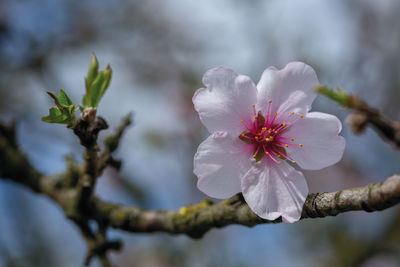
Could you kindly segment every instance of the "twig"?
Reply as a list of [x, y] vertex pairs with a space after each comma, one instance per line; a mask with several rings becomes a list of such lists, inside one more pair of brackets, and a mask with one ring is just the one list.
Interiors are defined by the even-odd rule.
[[316, 91], [326, 96], [345, 107], [356, 111], [348, 118], [348, 123], [352, 126], [353, 132], [357, 134], [362, 133], [368, 124], [372, 125], [374, 130], [385, 140], [391, 143], [395, 148], [400, 149], [400, 122], [390, 120], [381, 115], [378, 110], [368, 105], [365, 101], [354, 95], [348, 94], [341, 90], [333, 90], [324, 86], [316, 87]]
[[109, 165], [117, 169], [119, 169], [121, 165], [120, 161], [115, 159], [112, 157], [112, 153], [118, 148], [121, 138], [124, 132], [132, 123], [132, 113], [128, 113], [123, 119], [122, 118], [121, 125], [116, 129], [114, 134], [107, 137], [104, 142], [104, 147], [105, 147], [103, 152], [99, 157], [98, 170], [100, 175], [107, 165]]

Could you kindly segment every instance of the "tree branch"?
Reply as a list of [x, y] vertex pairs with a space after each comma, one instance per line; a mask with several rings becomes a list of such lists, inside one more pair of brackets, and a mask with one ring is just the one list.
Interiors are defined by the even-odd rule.
[[316, 91], [324, 95], [338, 103], [344, 107], [354, 110], [354, 114], [350, 115], [347, 122], [352, 126], [352, 129], [355, 134], [359, 134], [364, 131], [368, 124], [372, 125], [373, 129], [386, 141], [392, 144], [395, 148], [400, 149], [400, 122], [387, 119], [379, 112], [379, 110], [370, 106], [364, 101], [357, 96], [349, 94], [341, 90], [333, 90], [324, 86], [316, 87]]
[[[122, 205], [103, 201], [95, 196], [91, 196], [84, 214], [80, 214], [80, 218], [95, 220], [103, 225], [131, 232], [149, 233], [154, 232], [164, 232], [172, 234], [185, 234], [194, 238], [199, 238], [212, 228], [219, 228], [234, 224], [238, 224], [251, 227], [258, 224], [282, 222], [280, 219], [270, 221], [262, 219], [252, 212], [240, 193], [230, 198], [215, 204], [210, 200], [205, 200], [199, 204], [183, 207], [177, 211], [168, 210], [146, 211], [134, 206], [127, 207]], [[334, 192], [309, 194], [303, 208], [302, 219], [331, 216], [335, 216], [343, 212], [363, 210], [369, 212], [388, 208], [400, 203], [400, 175], [394, 175], [381, 183], [372, 183], [366, 186]], [[4, 137], [0, 137], [0, 177], [7, 178], [31, 188], [36, 192], [45, 194], [57, 202], [69, 215], [69, 210], [74, 206], [74, 202], [78, 193], [76, 188], [60, 187], [58, 182], [60, 178], [45, 176], [36, 171], [29, 163], [24, 154], [7, 143]], [[56, 177], [66, 176], [67, 172]]]
[[[219, 228], [234, 224], [238, 224], [250, 227], [260, 224], [281, 222], [281, 219], [270, 221], [262, 219], [252, 212], [244, 200], [240, 193], [215, 205], [212, 201], [207, 200], [195, 205], [182, 207], [179, 211], [145, 211], [135, 207], [126, 207], [116, 204], [106, 203], [96, 198], [92, 199], [93, 215], [99, 219], [107, 220], [110, 226], [116, 228], [132, 232], [167, 232], [173, 234], [186, 234], [192, 237], [197, 238], [201, 237], [208, 231], [213, 228]], [[302, 215], [302, 219], [309, 218], [320, 218], [330, 216], [335, 216], [343, 212], [363, 210], [369, 212], [386, 209], [400, 203], [400, 176], [394, 174], [382, 183], [372, 183], [366, 186], [362, 187], [327, 193], [319, 193], [309, 194], [304, 205]]]
[[117, 169], [119, 169], [121, 165], [120, 161], [115, 159], [112, 157], [112, 153], [118, 148], [121, 138], [126, 129], [132, 124], [132, 113], [129, 113], [122, 119], [121, 124], [116, 130], [114, 134], [107, 137], [104, 142], [104, 149], [103, 153], [99, 156], [99, 160], [98, 167], [99, 173], [100, 175], [107, 165], [109, 165]]

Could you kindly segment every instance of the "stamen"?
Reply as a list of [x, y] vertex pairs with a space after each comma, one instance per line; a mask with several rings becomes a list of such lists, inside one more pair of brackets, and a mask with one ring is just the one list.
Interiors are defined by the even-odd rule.
[[301, 118], [298, 118], [288, 124], [284, 127], [279, 129], [279, 132], [281, 132], [286, 129], [288, 128], [299, 120]]
[[294, 138], [290, 138], [291, 142], [292, 141], [296, 140]]
[[245, 121], [241, 120], [239, 121], [242, 123]]
[[274, 115], [274, 117], [273, 117], [271, 122], [268, 124], [273, 125], [277, 116], [277, 112], [275, 112]]
[[303, 144], [299, 144], [300, 147], [303, 147]]
[[290, 112], [292, 113], [288, 115], [283, 121], [284, 124], [286, 124], [286, 123], [291, 116], [294, 115], [294, 112]]
[[267, 154], [275, 163], [280, 164], [280, 162], [273, 157], [270, 153]]
[[257, 149], [253, 155], [253, 158], [257, 158], [256, 157], [260, 148], [260, 146], [258, 146]]
[[292, 115], [294, 115], [294, 112], [291, 112]]
[[276, 152], [278, 158], [282, 157], [292, 162], [292, 163], [296, 163], [296, 161], [295, 161], [286, 155], [281, 152], [282, 151], [276, 150], [278, 151], [273, 150], [272, 152]]
[[300, 117], [301, 118], [305, 117], [301, 114]]
[[286, 144], [285, 143], [285, 147], [288, 147], [290, 145]]

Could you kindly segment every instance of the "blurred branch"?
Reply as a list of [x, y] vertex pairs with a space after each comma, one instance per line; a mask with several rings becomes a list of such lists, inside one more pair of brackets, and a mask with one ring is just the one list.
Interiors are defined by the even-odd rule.
[[326, 96], [346, 108], [354, 110], [354, 114], [350, 115], [348, 119], [348, 122], [351, 126], [354, 133], [359, 134], [363, 132], [368, 124], [371, 124], [375, 130], [384, 140], [393, 144], [398, 149], [400, 149], [400, 122], [390, 120], [382, 116], [378, 110], [368, 105], [365, 101], [354, 95], [348, 94], [342, 90], [333, 90], [324, 86], [316, 87], [316, 91]]
[[[4, 136], [0, 136], [0, 177], [9, 179], [32, 188], [35, 192], [42, 193], [50, 197], [62, 207], [69, 218], [80, 224], [92, 220], [105, 227], [111, 227], [128, 231], [145, 233], [154, 232], [165, 232], [173, 234], [186, 234], [194, 238], [199, 238], [212, 228], [220, 228], [234, 223], [251, 227], [258, 224], [282, 222], [280, 219], [270, 221], [262, 219], [252, 212], [240, 193], [215, 205], [209, 199], [195, 205], [182, 207], [179, 211], [164, 210], [156, 211], [146, 211], [134, 206], [124, 206], [103, 201], [95, 196], [91, 195], [84, 210], [75, 210], [76, 197], [79, 193], [79, 188], [64, 187], [59, 185], [59, 177], [64, 175], [67, 180], [68, 171], [58, 175], [58, 180], [54, 177], [42, 175], [31, 166], [26, 157], [18, 148], [12, 146]], [[309, 194], [303, 209], [302, 218], [313, 218], [331, 216], [335, 216], [343, 212], [363, 210], [369, 212], [388, 208], [400, 202], [400, 176], [394, 175], [381, 183], [372, 183], [364, 187], [343, 190], [337, 192]]]
[[99, 176], [98, 163], [98, 157], [97, 153], [99, 149], [97, 142], [98, 135], [100, 131], [108, 128], [108, 125], [104, 119], [100, 117], [96, 117], [96, 108], [85, 108], [81, 115], [81, 117], [73, 129], [74, 133], [79, 137], [81, 143], [86, 149], [84, 155], [85, 162], [83, 166], [83, 173], [79, 180], [78, 192], [76, 204], [77, 205], [76, 210], [84, 210], [88, 201], [93, 193], [97, 177]]
[[104, 151], [99, 157], [99, 164], [98, 168], [100, 175], [107, 165], [109, 165], [117, 169], [117, 171], [120, 167], [121, 163], [120, 161], [113, 158], [112, 153], [118, 148], [120, 141], [121, 138], [124, 132], [132, 123], [132, 113], [129, 113], [122, 119], [121, 124], [116, 130], [114, 134], [107, 137], [104, 142], [104, 147], [105, 145]]

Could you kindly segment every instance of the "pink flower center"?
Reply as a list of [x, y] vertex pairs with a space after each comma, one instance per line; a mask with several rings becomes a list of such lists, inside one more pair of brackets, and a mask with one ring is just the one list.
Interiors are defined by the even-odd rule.
[[292, 161], [291, 162], [296, 164], [296, 161], [287, 156], [285, 148], [292, 146], [296, 146], [303, 147], [303, 144], [298, 144], [294, 143], [295, 139], [293, 137], [289, 138], [282, 135], [289, 129], [289, 128], [301, 118], [303, 118], [303, 115], [296, 116], [295, 112], [291, 112], [286, 119], [281, 122], [277, 122], [277, 113], [275, 112], [271, 115], [271, 100], [269, 100], [267, 112], [264, 117], [260, 111], [256, 112], [254, 104], [253, 106], [254, 120], [249, 120], [252, 122], [248, 126], [242, 119], [240, 123], [244, 123], [247, 130], [243, 131], [239, 136], [239, 139], [248, 144], [254, 146], [253, 157], [256, 161], [260, 161], [265, 156], [269, 157], [274, 162], [278, 164], [281, 163], [280, 159]]

